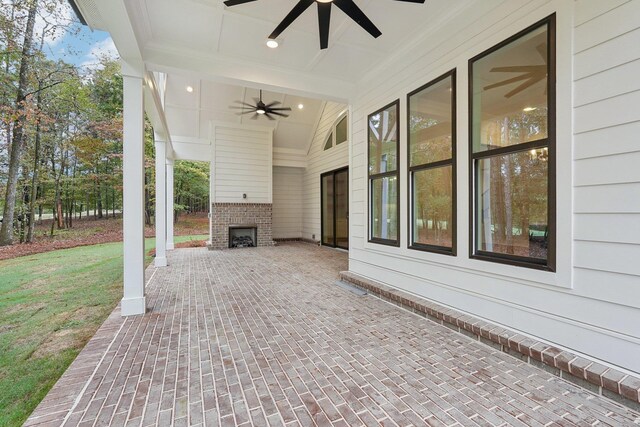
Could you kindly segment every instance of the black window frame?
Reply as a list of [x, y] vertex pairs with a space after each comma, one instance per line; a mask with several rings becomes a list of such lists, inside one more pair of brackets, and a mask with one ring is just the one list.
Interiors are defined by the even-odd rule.
[[[368, 176], [368, 242], [389, 246], [400, 247], [401, 234], [400, 225], [400, 129], [401, 125], [400, 110], [400, 100], [399, 98], [367, 116], [366, 128], [367, 132], [367, 155], [366, 160]], [[396, 110], [396, 168], [394, 171], [372, 174], [369, 169], [370, 153], [370, 138], [369, 123], [372, 116], [379, 114], [394, 106]], [[373, 184], [376, 179], [395, 177], [397, 186], [396, 197], [396, 227], [397, 231], [396, 240], [373, 237], [372, 205], [373, 201]]]
[[[407, 151], [408, 213], [408, 243], [407, 247], [410, 249], [441, 254], [445, 255], [456, 256], [457, 252], [457, 171], [456, 162], [457, 164], [457, 134], [456, 129], [457, 125], [456, 84], [456, 68], [455, 68], [432, 80], [407, 94]], [[410, 100], [413, 95], [417, 94], [426, 89], [447, 79], [451, 77], [451, 111], [452, 127], [451, 134], [452, 140], [451, 155], [450, 159], [426, 163], [414, 166], [411, 165], [411, 136], [410, 123], [411, 115]], [[435, 169], [450, 165], [452, 168], [452, 244], [451, 248], [437, 245], [432, 245], [413, 242], [415, 217], [413, 189], [414, 183], [414, 172], [431, 169]]]
[[[469, 167], [469, 257], [474, 259], [552, 272], [556, 272], [556, 214], [556, 62], [556, 14], [554, 13], [535, 23], [503, 41], [468, 60], [468, 81]], [[548, 69], [547, 78], [547, 138], [527, 142], [474, 153], [473, 128], [473, 63], [478, 60], [502, 48], [524, 36], [547, 25], [547, 65]], [[478, 204], [476, 174], [476, 165], [479, 160], [541, 148], [548, 147], [547, 206], [548, 243], [546, 260], [537, 258], [518, 256], [478, 250], [477, 246], [478, 214]]]

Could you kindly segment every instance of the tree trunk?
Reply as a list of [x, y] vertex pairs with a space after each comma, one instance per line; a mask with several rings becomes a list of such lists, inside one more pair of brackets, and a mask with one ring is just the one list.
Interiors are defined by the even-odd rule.
[[9, 245], [13, 244], [13, 222], [15, 210], [15, 202], [19, 169], [24, 139], [25, 109], [26, 94], [31, 57], [31, 50], [33, 39], [35, 19], [38, 6], [38, 0], [33, 0], [29, 7], [27, 22], [22, 50], [16, 101], [17, 116], [14, 122], [12, 140], [9, 149], [10, 157], [2, 225], [0, 228], [0, 246]]
[[[29, 227], [27, 233], [26, 240], [28, 243], [32, 243], [34, 238], [35, 216], [38, 182], [38, 176], [40, 159], [41, 131], [40, 120], [38, 119], [36, 123], [34, 155], [34, 169], [32, 174], [31, 187], [31, 194], [29, 210]], [[39, 83], [37, 98], [37, 105], [39, 109], [41, 105], [41, 83]]]

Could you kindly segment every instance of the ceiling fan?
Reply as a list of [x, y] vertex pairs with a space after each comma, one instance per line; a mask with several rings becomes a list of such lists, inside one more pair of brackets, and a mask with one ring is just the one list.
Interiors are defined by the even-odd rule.
[[[505, 98], [510, 98], [539, 82], [547, 78], [547, 49], [545, 44], [540, 44], [535, 48], [545, 63], [541, 65], [530, 65], [514, 66], [496, 67], [492, 68], [489, 72], [514, 73], [520, 73], [520, 75], [486, 86], [482, 89], [487, 90], [508, 85], [518, 82], [522, 82], [521, 84], [505, 94]], [[545, 94], [546, 96], [546, 87]]]
[[[275, 39], [294, 21], [307, 9], [314, 3], [317, 4], [320, 41], [320, 48], [325, 50], [328, 46], [331, 9], [332, 3], [339, 8], [347, 15], [375, 38], [379, 37], [381, 34], [380, 30], [374, 25], [359, 7], [355, 4], [353, 0], [299, 0], [297, 4], [292, 9], [269, 36], [268, 39]], [[223, 3], [229, 7], [252, 2], [257, 0], [227, 0]], [[423, 4], [426, 0], [394, 0], [398, 1]]]
[[270, 120], [275, 120], [274, 115], [287, 118], [290, 116], [281, 112], [284, 111], [291, 111], [291, 107], [280, 107], [276, 108], [275, 106], [281, 104], [278, 100], [267, 104], [262, 101], [262, 90], [260, 90], [260, 98], [253, 98], [255, 102], [255, 105], [240, 101], [234, 101], [243, 106], [232, 106], [229, 108], [245, 110], [236, 114], [241, 115], [253, 113], [252, 120], [256, 120], [259, 116], [263, 115]]

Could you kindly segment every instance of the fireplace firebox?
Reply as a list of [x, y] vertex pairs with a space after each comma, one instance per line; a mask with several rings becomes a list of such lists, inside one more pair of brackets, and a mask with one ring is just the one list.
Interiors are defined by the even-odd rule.
[[228, 247], [231, 248], [257, 247], [257, 225], [253, 224], [234, 224], [229, 226], [229, 234]]

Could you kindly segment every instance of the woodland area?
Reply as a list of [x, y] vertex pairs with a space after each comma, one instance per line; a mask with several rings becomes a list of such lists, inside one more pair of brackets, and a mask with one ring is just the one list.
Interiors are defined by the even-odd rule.
[[[34, 242], [36, 225], [47, 219], [48, 234], [53, 237], [57, 230], [73, 228], [76, 221], [90, 219], [97, 220], [118, 217], [122, 209], [122, 81], [119, 61], [105, 57], [92, 67], [75, 66], [73, 49], [68, 49], [67, 58], [53, 60], [47, 53], [47, 40], [77, 31], [80, 25], [61, 11], [69, 9], [65, 0], [0, 0], [0, 207], [2, 222], [0, 230], [0, 246]], [[208, 165], [200, 162], [176, 162], [175, 171], [176, 220], [181, 211], [193, 212], [206, 210], [208, 206]], [[145, 202], [147, 223], [152, 224], [154, 200], [154, 153], [151, 126], [146, 126], [146, 181]]]

